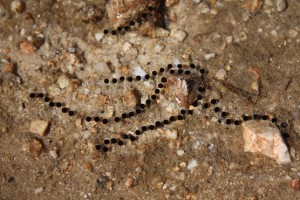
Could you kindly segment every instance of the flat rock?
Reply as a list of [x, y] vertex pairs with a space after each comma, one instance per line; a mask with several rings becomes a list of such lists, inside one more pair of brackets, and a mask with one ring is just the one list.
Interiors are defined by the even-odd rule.
[[259, 153], [267, 157], [274, 159], [277, 163], [281, 164], [290, 163], [291, 161], [290, 155], [287, 147], [277, 127], [273, 124], [269, 122], [265, 121], [250, 121], [243, 123], [242, 128], [243, 126], [244, 148], [245, 152]]
[[46, 134], [48, 126], [49, 126], [49, 122], [48, 121], [40, 120], [34, 120], [33, 122], [32, 120], [29, 131], [32, 133], [38, 134], [42, 136], [44, 136]]

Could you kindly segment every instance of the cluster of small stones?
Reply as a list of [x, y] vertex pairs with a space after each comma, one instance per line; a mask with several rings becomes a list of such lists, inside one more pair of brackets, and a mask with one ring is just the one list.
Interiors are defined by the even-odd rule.
[[[152, 71], [151, 75], [147, 74], [143, 77], [139, 76], [133, 77], [132, 76], [126, 77], [122, 76], [118, 78], [104, 79], [104, 84], [109, 84], [113, 85], [127, 81], [129, 82], [146, 80], [151, 79], [161, 74], [162, 77], [154, 90], [154, 93], [145, 102], [145, 104], [139, 104], [135, 110], [122, 114], [113, 118], [108, 119], [97, 116], [85, 116], [78, 113], [74, 110], [69, 110], [62, 102], [55, 102], [45, 94], [41, 93], [31, 93], [29, 98], [40, 98], [51, 107], [56, 107], [60, 108], [62, 112], [72, 116], [78, 115], [84, 118], [87, 123], [92, 121], [104, 124], [117, 123], [127, 118], [130, 118], [142, 114], [150, 107], [152, 103], [158, 99], [161, 92], [166, 86], [167, 81], [167, 77], [162, 75], [166, 73], [173, 74], [192, 74], [191, 69], [200, 72], [201, 77], [204, 78], [207, 72], [205, 69], [198, 67], [193, 63], [188, 66], [191, 70], [183, 68], [183, 64], [178, 64], [175, 69], [171, 63], [165, 68], [161, 68], [157, 71]], [[197, 98], [190, 104], [194, 107], [201, 107], [203, 111], [210, 109], [216, 114], [219, 119], [219, 123], [223, 123], [226, 125], [233, 125], [238, 126], [245, 121], [254, 120], [269, 120], [279, 128], [284, 129], [289, 125], [285, 122], [279, 123], [277, 118], [266, 115], [257, 114], [249, 115], [243, 115], [238, 119], [231, 117], [230, 113], [221, 109], [218, 105], [221, 101], [218, 99], [211, 99], [204, 102], [204, 95], [207, 89], [203, 86], [199, 86]], [[178, 120], [183, 120], [190, 115], [193, 115], [194, 111], [191, 109], [181, 109], [177, 115], [170, 116], [169, 118], [147, 125], [142, 126], [135, 130], [133, 134], [121, 133], [119, 138], [104, 139], [102, 143], [95, 145], [96, 150], [106, 153], [111, 149], [110, 145], [115, 144], [122, 146], [124, 145], [126, 140], [135, 141], [139, 138], [138, 137], [147, 131], [151, 131], [170, 124]]]
[[151, 6], [150, 6], [147, 8], [148, 12], [147, 13], [145, 12], [140, 15], [142, 16], [140, 16], [134, 21], [129, 22], [129, 24], [125, 24], [127, 25], [117, 27], [117, 29], [109, 30], [107, 29], [103, 30], [103, 33], [106, 35], [110, 33], [110, 34], [115, 35], [123, 33], [127, 31], [128, 31], [132, 30], [130, 29], [136, 26], [136, 24], [138, 24], [140, 25], [145, 22], [148, 21], [153, 14], [153, 12], [157, 9]]

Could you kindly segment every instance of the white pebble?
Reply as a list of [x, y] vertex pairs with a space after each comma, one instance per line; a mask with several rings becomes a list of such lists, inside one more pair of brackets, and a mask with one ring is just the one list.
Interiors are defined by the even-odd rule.
[[192, 0], [196, 3], [201, 3], [202, 0]]
[[49, 151], [50, 157], [51, 155], [54, 159], [58, 158], [58, 155], [56, 150], [53, 150]]
[[100, 73], [104, 74], [108, 74], [112, 72], [111, 71], [107, 64], [104, 62], [100, 62], [95, 65], [95, 70]]
[[165, 136], [169, 139], [176, 140], [178, 136], [177, 130], [172, 130], [168, 129], [167, 131], [166, 129]]
[[162, 51], [163, 50], [165, 46], [162, 44], [156, 44], [154, 48], [154, 51], [158, 53]]
[[146, 71], [139, 66], [135, 67], [134, 68], [134, 72], [135, 76], [141, 76], [142, 78], [147, 74]]
[[95, 33], [95, 38], [97, 42], [98, 42], [103, 39], [104, 35], [104, 33], [102, 32], [98, 32], [100, 33]]
[[185, 150], [178, 150], [177, 153], [178, 156], [183, 156], [185, 152], [183, 151]]
[[227, 36], [226, 38], [226, 42], [229, 43], [231, 43], [233, 40], [233, 36]]
[[191, 159], [193, 160], [190, 160], [187, 166], [187, 169], [191, 171], [198, 166], [198, 164], [196, 160], [195, 159]]
[[282, 12], [286, 10], [287, 4], [286, 0], [276, 0], [277, 11], [280, 12]]
[[25, 8], [25, 3], [21, 0], [16, 0], [12, 2], [10, 7], [12, 12], [18, 13], [22, 12]]
[[35, 189], [34, 193], [37, 194], [38, 194], [42, 192], [43, 192], [44, 188], [42, 187], [38, 187], [40, 188]]
[[205, 60], [208, 60], [215, 57], [215, 53], [210, 53], [208, 54], [207, 54], [204, 56]]
[[67, 87], [71, 84], [71, 82], [70, 78], [63, 74], [64, 75], [62, 75], [58, 78], [57, 82], [60, 88], [63, 89]]
[[176, 39], [177, 40], [181, 42], [185, 39], [187, 35], [184, 31], [177, 29], [171, 29], [170, 35], [171, 37]]
[[227, 76], [227, 72], [223, 69], [221, 69], [217, 71], [216, 75], [215, 75], [217, 79], [221, 80], [225, 80], [226, 76]]
[[271, 33], [272, 36], [274, 37], [278, 37], [278, 34], [276, 30], [272, 30]]

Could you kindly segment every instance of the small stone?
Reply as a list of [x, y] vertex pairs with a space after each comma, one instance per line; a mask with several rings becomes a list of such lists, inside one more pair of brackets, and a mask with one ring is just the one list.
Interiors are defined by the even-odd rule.
[[51, 150], [50, 152], [49, 150], [49, 155], [53, 157], [54, 159], [58, 158], [58, 154], [56, 150]]
[[210, 53], [205, 55], [204, 56], [205, 60], [208, 60], [212, 58], [215, 58], [216, 54], [215, 56], [215, 53]]
[[104, 35], [103, 31], [101, 32], [95, 33], [95, 38], [97, 42], [101, 41], [103, 39]]
[[26, 41], [21, 42], [19, 46], [21, 51], [22, 52], [27, 54], [31, 54], [35, 53], [36, 49], [36, 48], [33, 44], [32, 42], [26, 40]]
[[174, 129], [174, 130], [167, 129], [165, 133], [165, 135], [168, 139], [175, 140], [179, 137], [178, 136], [177, 130]]
[[164, 48], [165, 46], [162, 44], [156, 44], [154, 48], [154, 51], [157, 53], [161, 52]]
[[129, 90], [131, 91], [126, 91], [122, 98], [122, 102], [125, 107], [136, 107], [137, 103], [138, 103], [137, 99], [137, 95], [136, 95], [135, 91]]
[[297, 37], [299, 33], [297, 30], [292, 29], [288, 31], [290, 32], [289, 33], [292, 38]]
[[88, 162], [83, 164], [83, 168], [88, 171], [91, 172], [93, 171], [93, 168], [91, 163]]
[[198, 166], [198, 164], [196, 160], [195, 159], [191, 159], [193, 160], [190, 160], [187, 166], [187, 169], [191, 171]]
[[196, 98], [198, 94], [197, 90], [200, 85], [202, 85], [201, 82], [201, 78], [200, 80], [197, 76], [187, 75], [170, 75], [167, 81], [165, 91], [165, 96], [171, 101], [180, 105], [188, 108]]
[[82, 20], [85, 22], [93, 21], [97, 21], [101, 19], [103, 15], [102, 11], [99, 9], [93, 4], [89, 2], [88, 2], [81, 8]]
[[185, 39], [187, 35], [184, 31], [177, 29], [171, 29], [170, 34], [171, 37], [176, 39], [176, 40], [181, 42]]
[[185, 152], [183, 151], [185, 150], [178, 150], [177, 153], [178, 156], [183, 156]]
[[293, 190], [298, 191], [300, 190], [300, 179], [295, 179], [291, 181], [291, 186]]
[[133, 186], [134, 180], [133, 178], [128, 178], [125, 183], [125, 186], [128, 187], [128, 188]]
[[226, 42], [229, 43], [231, 43], [233, 40], [233, 36], [227, 36], [226, 38]]
[[280, 12], [281, 12], [285, 11], [287, 7], [287, 3], [286, 0], [276, 0], [276, 2], [275, 2], [277, 7], [277, 11]]
[[40, 141], [36, 139], [33, 139], [29, 142], [28, 147], [28, 151], [32, 156], [37, 157], [40, 155], [42, 149], [42, 145]]
[[290, 163], [291, 161], [290, 155], [288, 149], [281, 136], [280, 132], [276, 126], [265, 121], [249, 121], [243, 123], [242, 128], [243, 126], [244, 148], [245, 152], [253, 152], [251, 153], [257, 152], [275, 160], [280, 164]]
[[95, 70], [100, 73], [103, 74], [110, 74], [111, 72], [110, 68], [108, 66], [105, 62], [100, 62], [95, 65]]
[[14, 0], [11, 4], [10, 6], [11, 10], [12, 11], [16, 13], [20, 13], [24, 11], [25, 7], [25, 5], [24, 1], [20, 0]]
[[36, 121], [32, 121], [30, 127], [29, 131], [32, 133], [38, 134], [42, 136], [44, 136], [46, 134], [49, 124], [49, 122], [48, 121], [40, 120], [34, 120]]
[[227, 72], [223, 69], [219, 69], [216, 74], [215, 77], [220, 80], [225, 80], [227, 75]]
[[58, 78], [57, 82], [60, 88], [63, 89], [71, 85], [72, 82], [71, 79], [64, 74], [62, 75]]
[[146, 71], [139, 66], [135, 67], [134, 68], [134, 74], [135, 76], [139, 76], [143, 77], [147, 74]]
[[40, 188], [35, 189], [34, 193], [37, 194], [38, 194], [42, 192], [43, 192], [44, 188], [42, 187], [38, 187]]

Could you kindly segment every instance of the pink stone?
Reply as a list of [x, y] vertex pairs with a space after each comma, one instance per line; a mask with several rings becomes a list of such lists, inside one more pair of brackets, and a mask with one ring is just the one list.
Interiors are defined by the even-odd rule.
[[273, 124], [269, 122], [265, 121], [249, 121], [243, 123], [242, 128], [243, 126], [244, 148], [245, 152], [259, 153], [267, 157], [274, 159], [277, 163], [281, 164], [290, 163], [291, 161], [290, 155], [287, 147], [277, 127]]

